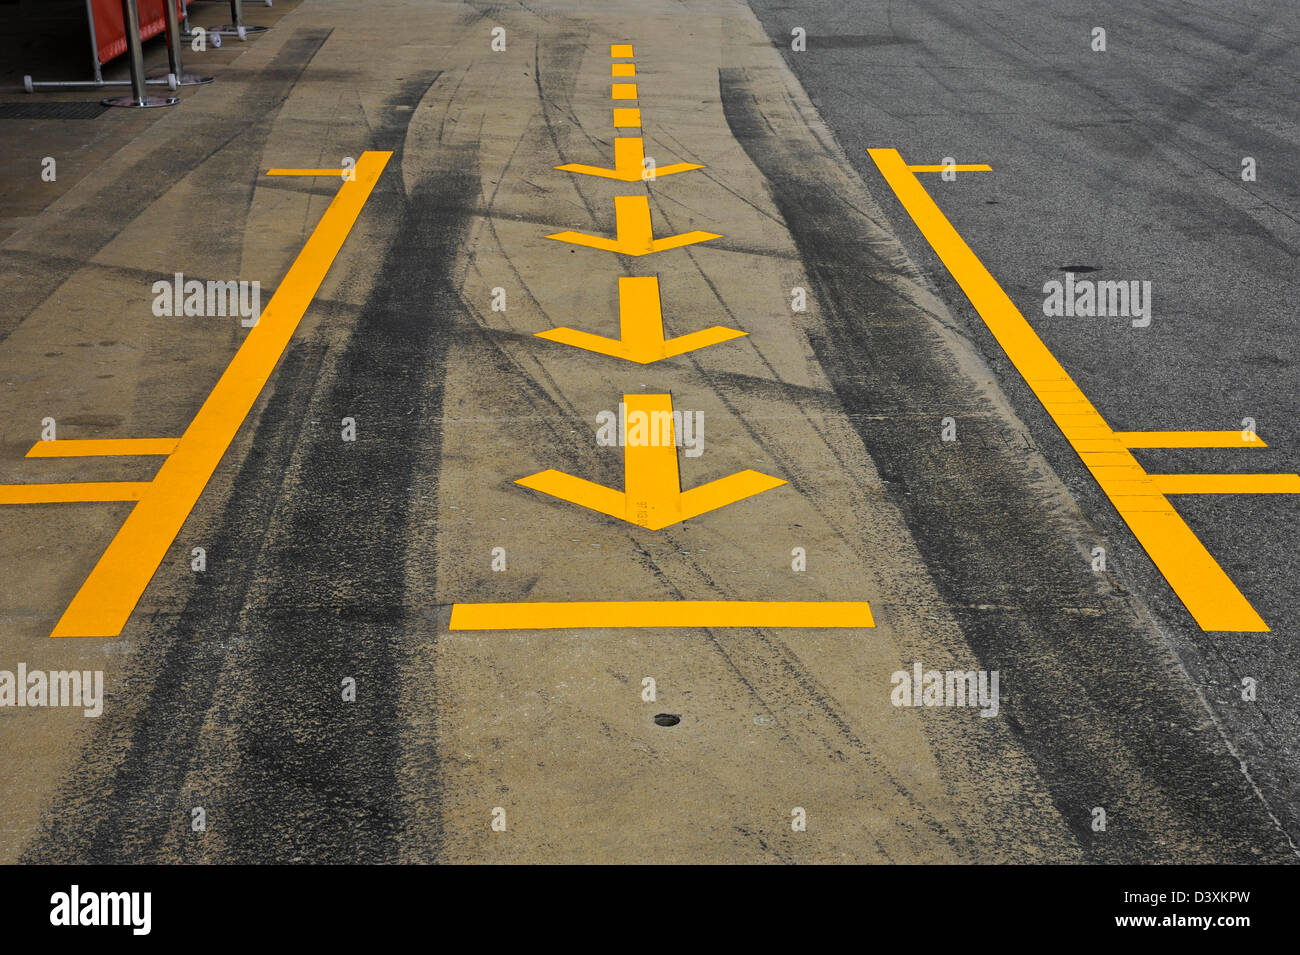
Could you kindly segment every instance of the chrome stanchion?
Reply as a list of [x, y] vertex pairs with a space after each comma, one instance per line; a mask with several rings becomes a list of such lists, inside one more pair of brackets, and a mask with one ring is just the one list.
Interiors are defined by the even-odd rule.
[[101, 102], [106, 106], [143, 108], [175, 105], [179, 100], [172, 96], [148, 96], [144, 72], [142, 46], [139, 27], [137, 0], [121, 0], [128, 50], [132, 90], [132, 96], [105, 99]]
[[183, 35], [180, 28], [174, 0], [164, 0], [166, 15], [166, 32], [168, 47], [170, 74], [176, 78], [176, 82], [182, 86], [199, 85], [212, 82], [214, 77], [186, 73], [183, 68], [182, 55]]
[[248, 34], [259, 34], [267, 31], [268, 27], [252, 25], [245, 25], [243, 21], [241, 0], [230, 0], [231, 12], [233, 23], [211, 28], [208, 32], [227, 36], [236, 35], [242, 40], [246, 39]]

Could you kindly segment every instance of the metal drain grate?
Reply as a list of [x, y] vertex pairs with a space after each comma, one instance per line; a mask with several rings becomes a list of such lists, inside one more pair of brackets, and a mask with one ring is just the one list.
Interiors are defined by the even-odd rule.
[[107, 109], [100, 102], [47, 102], [45, 103], [0, 103], [0, 119], [95, 119]]

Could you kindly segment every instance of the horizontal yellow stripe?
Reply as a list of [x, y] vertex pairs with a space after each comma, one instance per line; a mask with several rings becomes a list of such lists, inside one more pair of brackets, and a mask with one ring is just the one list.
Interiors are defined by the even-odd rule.
[[1300, 474], [1198, 474], [1150, 475], [1151, 479], [1163, 494], [1244, 494], [1267, 493], [1300, 493]]
[[929, 164], [927, 165], [910, 165], [906, 168], [913, 172], [933, 172], [956, 171], [992, 171], [991, 165], [985, 164]]
[[868, 602], [676, 601], [616, 601], [612, 602], [592, 602], [458, 603], [453, 605], [450, 630], [512, 630], [610, 628], [705, 628], [728, 627], [783, 628], [870, 628], [875, 626]]
[[613, 111], [613, 119], [615, 128], [639, 128], [641, 125], [641, 117], [639, 108], [615, 108]]
[[610, 48], [610, 56], [616, 58], [629, 58], [634, 56], [634, 50], [632, 44], [613, 44]]
[[636, 75], [635, 65], [631, 63], [615, 63], [611, 65], [611, 77], [631, 77]]
[[1115, 436], [1129, 449], [1185, 448], [1263, 448], [1268, 446], [1257, 435], [1251, 440], [1243, 440], [1241, 430], [1229, 431], [1160, 431], [1116, 432]]
[[76, 483], [16, 485], [0, 485], [0, 505], [11, 505], [57, 503], [138, 501], [146, 489], [150, 486], [150, 482], [78, 482]]
[[147, 438], [129, 439], [70, 439], [39, 441], [25, 454], [29, 458], [47, 458], [146, 455], [166, 455], [172, 453], [180, 439], [172, 438]]
[[330, 169], [289, 169], [275, 168], [267, 171], [266, 175], [271, 176], [329, 176], [342, 177], [343, 170], [338, 168]]
[[634, 100], [638, 98], [637, 87], [635, 83], [616, 83], [612, 85], [612, 98], [615, 100]]

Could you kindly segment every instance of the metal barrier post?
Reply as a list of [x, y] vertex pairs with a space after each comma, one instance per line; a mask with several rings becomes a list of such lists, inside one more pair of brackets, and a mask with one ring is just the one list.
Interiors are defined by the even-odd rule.
[[248, 34], [259, 34], [267, 31], [267, 27], [254, 25], [248, 26], [243, 23], [241, 0], [230, 0], [232, 23], [212, 28], [209, 32], [228, 36], [232, 35], [237, 36], [242, 40], [246, 39]]
[[177, 0], [164, 0], [166, 15], [166, 32], [168, 47], [170, 71], [178, 84], [184, 86], [205, 84], [213, 81], [213, 77], [186, 73], [183, 68], [182, 51], [183, 35], [180, 28], [175, 4]]
[[144, 108], [175, 105], [180, 100], [171, 96], [148, 96], [143, 64], [142, 43], [140, 35], [137, 4], [136, 0], [122, 0], [124, 23], [128, 48], [132, 93], [130, 97], [109, 98], [102, 101], [105, 106]]

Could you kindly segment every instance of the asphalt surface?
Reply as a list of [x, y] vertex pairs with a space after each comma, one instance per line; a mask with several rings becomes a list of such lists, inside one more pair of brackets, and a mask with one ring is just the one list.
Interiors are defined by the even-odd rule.
[[[1300, 464], [1300, 424], [1291, 377], [1299, 347], [1291, 327], [1300, 234], [1295, 136], [1300, 116], [1293, 92], [1300, 67], [1294, 55], [1300, 12], [1290, 3], [1080, 3], [1064, 8], [1028, 3], [755, 3], [753, 7], [864, 181], [874, 190], [882, 180], [864, 149], [889, 145], [914, 162], [990, 163], [996, 174], [958, 174], [955, 182], [934, 181], [933, 192], [945, 212], [1093, 403], [1118, 429], [1234, 429], [1251, 417], [1270, 447], [1262, 452], [1159, 450], [1140, 454], [1150, 471], [1212, 473], [1243, 471], [1295, 472]], [[1273, 793], [1272, 808], [1293, 835], [1300, 820], [1296, 791], [1300, 702], [1293, 642], [1300, 633], [1295, 535], [1300, 503], [1294, 495], [1180, 497], [1177, 508], [1271, 627], [1271, 634], [1205, 633], [1193, 624], [899, 205], [884, 195], [880, 206], [905, 247], [933, 283], [1028, 425], [1035, 441], [1098, 530], [1112, 568], [1156, 613], [1162, 633], [1222, 720], [1254, 779]], [[1045, 317], [1043, 285], [1073, 268], [1080, 278], [1147, 280], [1153, 288], [1152, 326], [1134, 329], [1124, 318]], [[1268, 687], [1253, 704], [1239, 699], [1244, 675]], [[808, 34], [806, 53], [789, 50], [795, 25]], [[1092, 51], [1093, 28], [1106, 29], [1106, 52]], [[1240, 178], [1244, 157], [1255, 159], [1256, 181]]]
[[[122, 502], [0, 507], [0, 666], [104, 668], [104, 715], [26, 708], [0, 718], [0, 748], [25, 769], [0, 783], [0, 858], [35, 862], [640, 861], [751, 862], [1296, 862], [1299, 833], [1294, 496], [1178, 496], [1176, 506], [1272, 628], [1270, 633], [1207, 633], [1197, 627], [906, 214], [865, 150], [892, 146], [910, 163], [990, 163], [994, 170], [924, 184], [1087, 396], [1118, 430], [1235, 429], [1252, 416], [1268, 450], [1139, 451], [1151, 472], [1300, 471], [1288, 308], [1297, 247], [1293, 13], [1278, 6], [1098, 5], [1056, 14], [1033, 4], [644, 3], [374, 4], [316, 1], [295, 6], [180, 106], [149, 123], [110, 113], [121, 148], [40, 212], [28, 203], [0, 250], [0, 382], [5, 388], [0, 482], [150, 480], [147, 460], [24, 458], [49, 414], [67, 439], [181, 435], [246, 337], [230, 318], [150, 316], [150, 283], [176, 273], [282, 282], [340, 186], [335, 176], [266, 177], [269, 167], [330, 168], [369, 149], [392, 154], [300, 327], [119, 637], [49, 640], [50, 630], [131, 508]], [[516, 483], [548, 468], [630, 492], [623, 450], [592, 441], [596, 415], [633, 396], [664, 394], [704, 416], [704, 455], [677, 457], [683, 490], [751, 468], [787, 483], [655, 532]], [[452, 604], [590, 601], [870, 601], [874, 627], [722, 626], [454, 630]], [[535, 337], [561, 326], [617, 337], [622, 276], [657, 276], [668, 335], [722, 325], [746, 337], [642, 366]], [[632, 44], [646, 155], [705, 167], [629, 184], [555, 170], [560, 163], [612, 164], [611, 59]], [[1044, 316], [1042, 286], [1065, 273], [1152, 282], [1153, 322]], [[1001, 674], [1000, 712], [891, 706], [891, 674], [917, 663]], [[718, 238], [649, 256], [549, 240], [558, 231], [615, 236], [614, 196], [645, 196], [656, 238], [702, 229]], [[1240, 181], [1241, 157], [1256, 157], [1259, 181]], [[1106, 27], [1107, 51], [1089, 49], [1093, 26]], [[209, 554], [205, 572], [189, 569], [196, 543]], [[791, 312], [794, 287], [807, 289], [808, 311]], [[1242, 677], [1258, 680], [1258, 700], [1241, 699]]]

